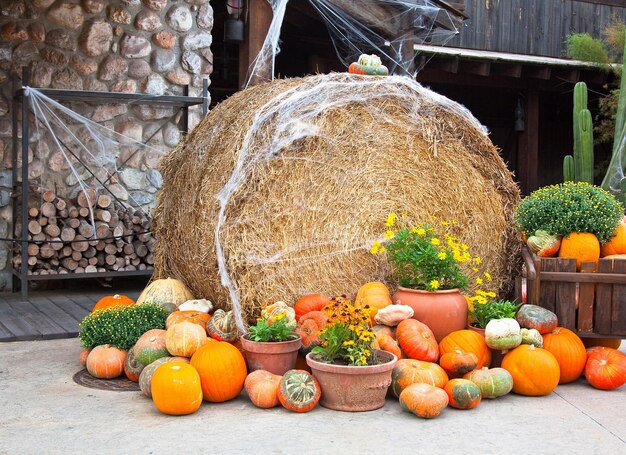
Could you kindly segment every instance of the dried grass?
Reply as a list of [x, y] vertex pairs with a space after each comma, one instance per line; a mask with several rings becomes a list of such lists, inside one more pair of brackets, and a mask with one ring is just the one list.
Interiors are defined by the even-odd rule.
[[[301, 113], [323, 107], [311, 117], [319, 133], [296, 139], [276, 130], [284, 123], [275, 112], [252, 133], [247, 151], [250, 157], [264, 156], [277, 136], [285, 140], [271, 160], [253, 161], [241, 184], [226, 202], [225, 221], [219, 233], [224, 250], [227, 270], [238, 291], [244, 319], [251, 320], [261, 304], [282, 300], [293, 303], [300, 295], [319, 292], [331, 296], [344, 293], [353, 295], [361, 284], [371, 280], [382, 280], [394, 287], [385, 258], [369, 254], [370, 243], [384, 232], [388, 212], [406, 210], [412, 218], [423, 221], [431, 216], [460, 222], [456, 234], [484, 259], [486, 268], [494, 278], [490, 288], [508, 296], [520, 267], [519, 242], [514, 228], [513, 211], [519, 200], [519, 191], [495, 147], [472, 119], [465, 118], [454, 102], [444, 101], [422, 88], [419, 93], [392, 78], [364, 78], [341, 73], [275, 81], [239, 92], [213, 109], [200, 125], [162, 161], [163, 185], [154, 216], [157, 243], [155, 277], [173, 276], [185, 282], [197, 297], [209, 298], [222, 308], [230, 308], [230, 296], [220, 282], [216, 257], [215, 232], [220, 205], [216, 196], [227, 183], [240, 157], [246, 135], [259, 113], [287, 93], [315, 93], [298, 107]], [[350, 101], [333, 106], [331, 102], [350, 91]]]

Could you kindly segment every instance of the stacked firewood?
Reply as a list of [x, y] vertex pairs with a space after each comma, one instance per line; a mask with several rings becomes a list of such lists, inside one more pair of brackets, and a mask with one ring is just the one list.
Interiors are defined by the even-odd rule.
[[[155, 240], [150, 232], [151, 220], [149, 215], [140, 210], [125, 207], [107, 194], [98, 194], [91, 188], [80, 192], [76, 198], [70, 200], [59, 197], [52, 191], [42, 191], [37, 199], [30, 199], [28, 211], [28, 263], [29, 274], [38, 275], [49, 275], [71, 273], [86, 273], [145, 270], [152, 269], [154, 262], [153, 256]], [[17, 241], [13, 260], [15, 268], [19, 269], [22, 261], [20, 253], [21, 244]], [[21, 237], [21, 224], [16, 222], [16, 238]]]

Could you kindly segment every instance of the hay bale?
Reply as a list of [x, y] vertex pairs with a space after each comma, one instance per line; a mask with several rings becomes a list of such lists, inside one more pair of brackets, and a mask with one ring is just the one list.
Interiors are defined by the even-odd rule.
[[235, 307], [249, 321], [261, 305], [278, 300], [293, 302], [306, 293], [352, 294], [366, 281], [381, 280], [393, 284], [385, 259], [368, 253], [372, 242], [381, 236], [388, 212], [407, 210], [413, 219], [425, 221], [431, 216], [460, 222], [456, 235], [482, 257], [493, 278], [491, 289], [508, 296], [519, 267], [519, 244], [514, 227], [513, 211], [519, 200], [519, 190], [499, 155], [480, 125], [465, 108], [403, 77], [365, 77], [346, 74], [333, 74], [275, 81], [239, 92], [217, 106], [185, 140], [162, 161], [163, 184], [154, 216], [157, 243], [156, 277], [172, 276], [183, 280], [196, 296], [213, 300], [221, 308]]

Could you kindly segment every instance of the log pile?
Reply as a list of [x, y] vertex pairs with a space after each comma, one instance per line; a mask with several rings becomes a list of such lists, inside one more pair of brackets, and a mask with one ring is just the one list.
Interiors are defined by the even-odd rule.
[[[91, 188], [80, 192], [75, 199], [66, 199], [59, 197], [52, 191], [42, 191], [37, 199], [29, 200], [28, 217], [28, 239], [32, 241], [28, 246], [28, 261], [29, 275], [50, 275], [74, 273], [120, 272], [153, 269], [155, 240], [150, 232], [151, 220], [149, 215], [140, 210], [125, 207], [106, 194], [98, 194]], [[16, 248], [13, 259], [14, 267], [18, 270], [22, 262], [20, 242], [16, 242]], [[21, 237], [21, 224], [16, 222], [16, 239]]]

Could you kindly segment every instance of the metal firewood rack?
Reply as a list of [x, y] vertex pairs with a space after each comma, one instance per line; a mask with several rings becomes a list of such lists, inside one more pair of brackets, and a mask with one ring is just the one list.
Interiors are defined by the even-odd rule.
[[[19, 269], [12, 265], [12, 292], [16, 292], [19, 286], [23, 300], [28, 299], [28, 282], [35, 281], [78, 279], [127, 276], [150, 276], [154, 270], [116, 271], [89, 273], [75, 273], [44, 275], [29, 275], [27, 246], [31, 242], [28, 238], [28, 203], [30, 183], [28, 158], [29, 142], [29, 125], [30, 107], [28, 91], [26, 89], [30, 76], [28, 68], [23, 68], [22, 81], [19, 88], [14, 89], [12, 104], [12, 189], [11, 196], [13, 219], [14, 224], [18, 219], [18, 208], [21, 208], [21, 228], [20, 237], [16, 238], [15, 229], [11, 229], [13, 244], [19, 243], [21, 247], [21, 264]], [[83, 102], [95, 104], [113, 103], [146, 104], [178, 107], [182, 113], [179, 126], [184, 135], [188, 133], [189, 117], [189, 106], [202, 105], [202, 116], [208, 113], [208, 81], [204, 79], [201, 98], [189, 96], [189, 86], [183, 86], [183, 96], [163, 95], [152, 95], [140, 93], [125, 93], [37, 88], [40, 92], [57, 101], [74, 102]], [[21, 180], [18, 178], [19, 131], [18, 112], [21, 106], [21, 155], [22, 159]], [[105, 184], [104, 189], [112, 194]], [[18, 85], [14, 80], [14, 88]]]

